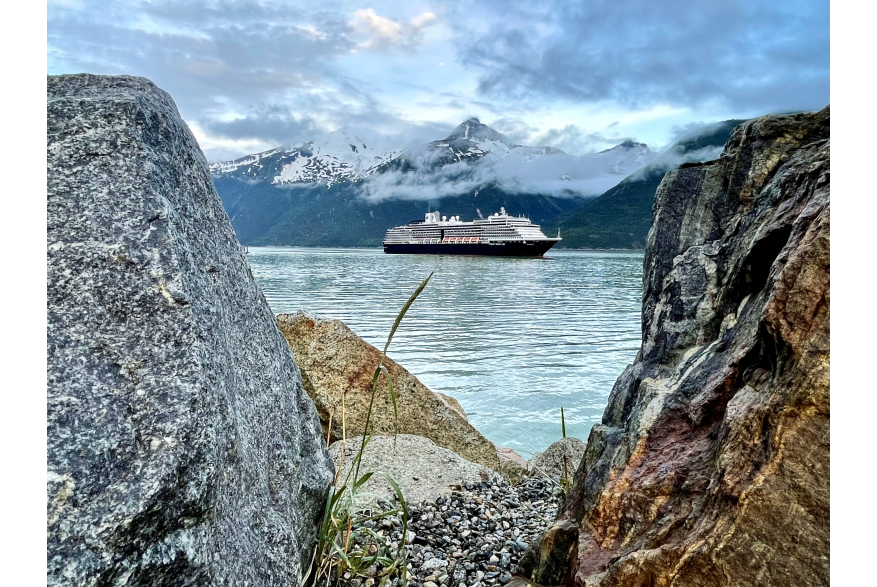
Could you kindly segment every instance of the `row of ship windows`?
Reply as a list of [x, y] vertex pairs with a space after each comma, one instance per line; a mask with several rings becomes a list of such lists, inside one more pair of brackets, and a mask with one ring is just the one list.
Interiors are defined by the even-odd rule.
[[[538, 230], [528, 229], [499, 228], [490, 230], [452, 230], [446, 230], [444, 234], [449, 237], [482, 236], [503, 236], [510, 235], [533, 236], [537, 237], [543, 234]], [[434, 237], [438, 237], [440, 233], [435, 230], [414, 231], [396, 230], [391, 230], [386, 234], [391, 235], [412, 235], [419, 238]]]

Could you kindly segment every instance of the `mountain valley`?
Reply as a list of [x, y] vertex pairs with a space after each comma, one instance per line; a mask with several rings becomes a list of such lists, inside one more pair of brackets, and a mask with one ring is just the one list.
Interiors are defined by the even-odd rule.
[[625, 141], [603, 152], [574, 156], [552, 146], [521, 146], [473, 117], [462, 123], [446, 138], [404, 149], [393, 149], [386, 140], [345, 129], [321, 135], [303, 143], [281, 147], [229, 161], [210, 163], [213, 182], [241, 242], [248, 245], [371, 247], [380, 246], [386, 229], [421, 218], [426, 211], [441, 210], [469, 219], [490, 214], [503, 206], [513, 215], [523, 215], [543, 226], [546, 234], [561, 229], [564, 239], [557, 248], [643, 248], [655, 189], [666, 171], [674, 169], [681, 163], [711, 159], [718, 156], [732, 128], [742, 121], [727, 121], [706, 127], [689, 134], [660, 155], [643, 143]]

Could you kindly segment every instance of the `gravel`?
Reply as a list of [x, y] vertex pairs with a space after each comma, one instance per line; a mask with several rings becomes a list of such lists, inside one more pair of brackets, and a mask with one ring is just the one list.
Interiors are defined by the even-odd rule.
[[[548, 480], [529, 476], [513, 487], [504, 482], [467, 484], [447, 497], [440, 497], [434, 501], [409, 506], [410, 517], [406, 545], [409, 587], [488, 587], [505, 585], [517, 571], [518, 562], [530, 542], [538, 537], [554, 521], [558, 504], [556, 486]], [[388, 546], [397, 547], [402, 538], [401, 517], [397, 515], [365, 524], [380, 532]], [[364, 587], [363, 579], [345, 572], [339, 583], [345, 587]], [[402, 584], [397, 574], [377, 583], [394, 587]], [[383, 569], [378, 565], [373, 574], [380, 575]]]

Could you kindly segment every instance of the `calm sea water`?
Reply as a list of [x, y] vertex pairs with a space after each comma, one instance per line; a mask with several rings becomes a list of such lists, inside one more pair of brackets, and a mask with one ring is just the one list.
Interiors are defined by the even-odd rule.
[[250, 248], [249, 262], [273, 312], [290, 314], [300, 309], [345, 322], [357, 334], [375, 346], [382, 347], [399, 310], [423, 278], [434, 270], [434, 277], [406, 315], [387, 354], [420, 379], [428, 388], [457, 398], [472, 424], [494, 443], [515, 449], [528, 458], [561, 437], [560, 407], [564, 407], [567, 435], [586, 440], [592, 424], [600, 422], [613, 382], [634, 359], [640, 343], [640, 311], [642, 291], [642, 253], [552, 251], [545, 259], [432, 256], [428, 255], [387, 255], [378, 249]]

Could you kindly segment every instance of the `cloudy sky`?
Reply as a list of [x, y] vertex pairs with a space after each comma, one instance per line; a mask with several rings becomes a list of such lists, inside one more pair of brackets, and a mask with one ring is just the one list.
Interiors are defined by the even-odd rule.
[[555, 146], [577, 155], [604, 149], [631, 137], [659, 150], [700, 124], [773, 112], [819, 109], [829, 103], [829, 0], [624, 0], [560, 0], [520, 2], [505, 0], [313, 1], [178, 1], [48, 0], [47, 71], [53, 73], [141, 74], [169, 92], [210, 160], [230, 159], [344, 127], [382, 134], [388, 143], [405, 147], [446, 136], [459, 123], [473, 115], [522, 144]]

